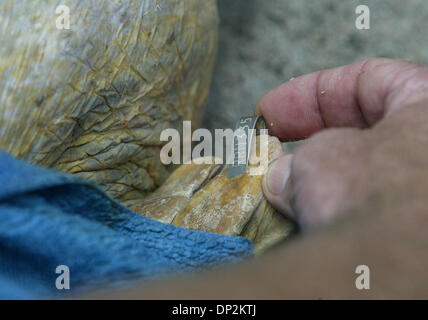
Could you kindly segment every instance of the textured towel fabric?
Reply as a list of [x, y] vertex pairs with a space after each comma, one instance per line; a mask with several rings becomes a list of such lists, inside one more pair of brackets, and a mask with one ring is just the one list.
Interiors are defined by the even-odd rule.
[[[193, 231], [154, 221], [131, 211], [112, 199], [97, 187], [74, 177], [28, 164], [0, 151], [0, 298], [36, 298], [54, 296], [61, 297], [68, 293], [75, 293], [96, 285], [116, 285], [162, 275], [208, 267], [223, 263], [237, 261], [252, 254], [252, 243], [244, 238], [219, 235], [198, 231]], [[70, 272], [70, 290], [57, 290], [56, 279], [64, 273], [56, 274], [55, 269], [60, 265], [66, 265]]]

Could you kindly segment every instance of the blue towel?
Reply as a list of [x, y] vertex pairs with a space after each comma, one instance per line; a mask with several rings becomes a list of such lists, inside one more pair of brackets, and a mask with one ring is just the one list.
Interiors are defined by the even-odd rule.
[[[81, 180], [75, 177], [29, 164], [0, 151], [0, 298], [28, 298], [63, 297], [69, 293], [80, 292], [101, 285], [120, 285], [173, 273], [195, 270], [225, 263], [238, 261], [252, 254], [252, 243], [244, 238], [219, 235], [200, 231], [193, 231], [158, 222], [131, 211], [111, 198], [93, 184]], [[69, 271], [70, 290], [59, 290], [56, 285], [58, 277], [66, 276], [64, 272], [56, 273], [56, 268], [61, 265], [67, 266]]]

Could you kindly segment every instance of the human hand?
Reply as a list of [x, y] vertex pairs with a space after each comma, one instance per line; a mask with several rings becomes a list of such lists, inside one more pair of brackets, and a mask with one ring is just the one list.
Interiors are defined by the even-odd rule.
[[388, 59], [368, 59], [347, 66], [313, 73], [299, 77], [272, 90], [259, 101], [255, 112], [263, 115], [271, 134], [279, 137], [283, 141], [303, 139], [309, 137], [293, 156], [285, 155], [274, 162], [265, 177], [263, 187], [265, 195], [276, 209], [294, 218], [303, 229], [320, 225], [352, 211], [369, 214], [405, 206], [407, 210], [415, 202], [425, 200], [428, 190], [427, 168], [428, 164], [428, 67], [408, 62]]

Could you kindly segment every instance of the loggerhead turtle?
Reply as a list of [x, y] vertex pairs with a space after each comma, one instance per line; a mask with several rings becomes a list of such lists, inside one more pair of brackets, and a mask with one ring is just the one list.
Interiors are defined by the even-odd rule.
[[[162, 165], [158, 156], [163, 143], [159, 138], [161, 130], [168, 128], [180, 129], [184, 119], [197, 124], [209, 89], [217, 43], [218, 14], [215, 0], [105, 0], [67, 1], [70, 29], [58, 27], [59, 15], [56, 10], [60, 4], [57, 0], [2, 0], [0, 7], [0, 148], [15, 156], [32, 163], [74, 174], [94, 182], [123, 204], [138, 212], [161, 221], [185, 227], [233, 235], [247, 236], [255, 242], [255, 250], [259, 251], [286, 237], [289, 233], [291, 224], [271, 208], [264, 199], [261, 189], [261, 176], [253, 177], [246, 174], [230, 180], [225, 178], [224, 172], [218, 174], [218, 165], [183, 165], [171, 175], [172, 167]], [[280, 148], [279, 142], [271, 137], [271, 150]]]

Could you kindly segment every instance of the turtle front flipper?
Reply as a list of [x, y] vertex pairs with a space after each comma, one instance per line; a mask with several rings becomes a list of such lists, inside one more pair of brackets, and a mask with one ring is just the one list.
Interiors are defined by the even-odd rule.
[[[250, 159], [250, 164], [244, 174], [228, 179], [228, 169], [219, 172], [219, 166], [214, 164], [210, 165], [184, 164], [172, 174], [164, 185], [142, 203], [133, 209], [143, 214], [160, 221], [191, 229], [200, 230], [222, 234], [246, 237], [253, 241], [255, 253], [260, 253], [288, 237], [293, 229], [293, 224], [281, 214], [275, 211], [265, 199], [261, 187], [263, 174], [267, 168], [262, 168], [258, 175], [251, 175], [250, 170], [256, 168], [256, 164]], [[281, 151], [281, 144], [277, 138], [269, 137], [268, 143], [269, 157], [269, 163], [277, 158]]]
[[201, 165], [190, 164], [183, 165], [176, 169], [162, 186], [142, 201], [133, 200], [124, 203], [127, 207], [148, 217], [166, 223], [171, 223], [180, 211], [188, 204], [194, 193], [209, 181], [220, 169], [220, 165], [215, 164], [209, 165]]

